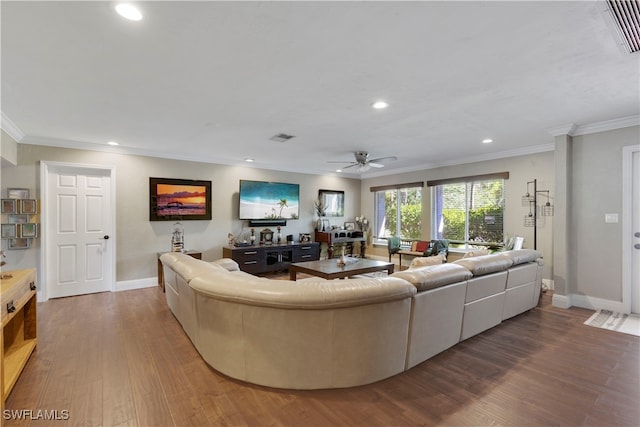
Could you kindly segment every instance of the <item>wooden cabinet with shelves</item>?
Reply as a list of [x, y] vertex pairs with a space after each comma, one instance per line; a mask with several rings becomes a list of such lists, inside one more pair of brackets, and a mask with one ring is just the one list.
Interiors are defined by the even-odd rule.
[[34, 349], [37, 343], [37, 309], [36, 286], [36, 273], [35, 269], [4, 271], [0, 280], [1, 319], [0, 360], [1, 372], [0, 377], [2, 386], [0, 391], [3, 409], [5, 400], [11, 391]]

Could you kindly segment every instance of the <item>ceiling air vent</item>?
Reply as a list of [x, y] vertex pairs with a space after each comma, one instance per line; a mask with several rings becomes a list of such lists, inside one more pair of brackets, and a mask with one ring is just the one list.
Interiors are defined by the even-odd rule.
[[275, 135], [270, 138], [269, 139], [273, 141], [280, 142], [284, 142], [289, 140], [295, 137], [294, 135], [290, 135], [282, 133], [280, 133]]
[[640, 8], [638, 0], [607, 0], [610, 14], [616, 26], [619, 35], [626, 49], [630, 53], [634, 53], [640, 51]]

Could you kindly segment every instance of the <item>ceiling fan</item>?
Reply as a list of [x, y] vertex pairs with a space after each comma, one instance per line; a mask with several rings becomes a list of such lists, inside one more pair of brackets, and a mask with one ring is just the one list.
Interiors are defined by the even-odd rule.
[[[384, 167], [384, 163], [397, 160], [397, 157], [393, 156], [373, 159], [369, 159], [369, 153], [366, 151], [355, 151], [354, 153], [355, 161], [349, 162], [350, 164], [341, 169], [345, 169], [353, 167], [357, 167], [359, 172], [364, 172], [368, 170], [372, 167], [376, 168], [380, 168]], [[344, 161], [328, 161], [328, 163], [347, 163]]]

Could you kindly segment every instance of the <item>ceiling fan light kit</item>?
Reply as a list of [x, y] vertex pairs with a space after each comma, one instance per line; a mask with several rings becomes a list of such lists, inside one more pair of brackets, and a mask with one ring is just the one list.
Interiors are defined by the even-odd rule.
[[[369, 153], [366, 151], [355, 151], [354, 153], [355, 161], [349, 162], [348, 165], [341, 168], [343, 170], [348, 168], [357, 167], [357, 172], [365, 172], [373, 168], [384, 168], [384, 163], [397, 160], [397, 157], [393, 156], [379, 158], [373, 159], [369, 159]], [[329, 161], [329, 163], [346, 163], [348, 162], [342, 161]]]

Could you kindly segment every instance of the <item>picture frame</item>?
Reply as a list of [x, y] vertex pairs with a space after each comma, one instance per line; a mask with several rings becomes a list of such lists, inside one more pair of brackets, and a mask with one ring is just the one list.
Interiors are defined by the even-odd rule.
[[7, 191], [7, 195], [9, 199], [28, 199], [29, 197], [29, 189], [23, 188], [8, 188]]
[[10, 239], [8, 243], [8, 249], [13, 250], [25, 249], [29, 249], [30, 245], [31, 239], [27, 238], [16, 238], [14, 239]]
[[2, 199], [1, 202], [1, 213], [5, 213], [12, 214], [17, 213], [17, 200], [15, 199]]
[[212, 220], [212, 182], [203, 180], [178, 179], [168, 178], [161, 178], [149, 177], [149, 184], [150, 188], [149, 193], [150, 200], [149, 207], [149, 221], [204, 220]]
[[19, 200], [20, 209], [19, 210], [21, 214], [36, 214], [37, 212], [37, 206], [38, 204], [36, 199], [23, 199]]
[[8, 239], [17, 238], [17, 231], [16, 224], [1, 224], [1, 230], [0, 234], [2, 239]]
[[25, 223], [21, 224], [17, 224], [17, 238], [38, 238], [38, 228], [39, 228], [37, 223]]
[[29, 215], [27, 214], [11, 214], [9, 215], [8, 216], [8, 223], [13, 224], [17, 224], [28, 223], [29, 221]]
[[311, 237], [309, 233], [299, 233], [299, 242], [302, 243], [306, 243], [311, 242]]
[[354, 222], [345, 222], [344, 225], [344, 229], [348, 231], [354, 231], [356, 228], [356, 226]]
[[336, 217], [344, 217], [344, 191], [336, 190], [332, 190], [320, 189], [318, 193], [318, 199], [326, 209], [325, 210], [325, 216]]
[[516, 250], [523, 249], [524, 237], [518, 236], [516, 236], [514, 241], [514, 245], [513, 249]]
[[330, 222], [328, 219], [322, 219], [322, 230], [325, 231], [331, 231], [331, 227]]

